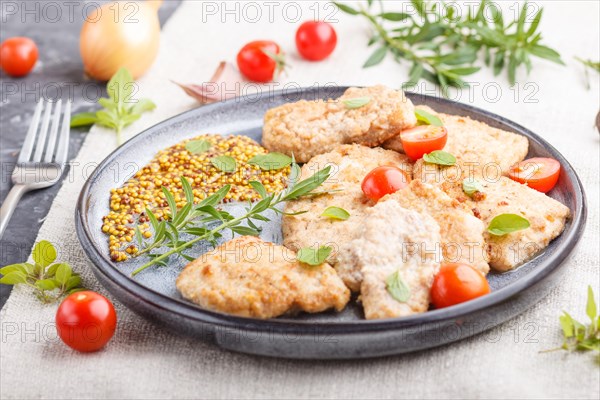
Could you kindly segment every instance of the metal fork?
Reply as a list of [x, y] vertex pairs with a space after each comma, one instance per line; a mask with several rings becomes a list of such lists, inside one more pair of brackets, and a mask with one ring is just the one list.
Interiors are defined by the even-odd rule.
[[[63, 111], [62, 106], [62, 100], [52, 102], [41, 99], [37, 104], [34, 114], [22, 147], [14, 170], [12, 174], [12, 181], [14, 185], [0, 208], [0, 239], [20, 199], [26, 192], [49, 187], [58, 182], [65, 168], [68, 154], [70, 123], [71, 101], [67, 101]], [[62, 126], [60, 126], [60, 116], [64, 112]]]

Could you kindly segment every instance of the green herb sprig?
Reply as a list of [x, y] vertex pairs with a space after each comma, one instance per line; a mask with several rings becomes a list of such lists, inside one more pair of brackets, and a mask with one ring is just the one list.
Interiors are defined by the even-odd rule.
[[[479, 57], [483, 57], [483, 64], [493, 69], [495, 75], [500, 74], [505, 67], [508, 72], [508, 78], [511, 84], [515, 83], [518, 68], [524, 66], [528, 72], [532, 69], [531, 57], [538, 57], [560, 64], [564, 64], [558, 52], [541, 43], [542, 37], [538, 29], [542, 16], [542, 8], [535, 14], [530, 22], [527, 19], [528, 4], [524, 3], [516, 21], [506, 22], [501, 10], [491, 0], [482, 0], [476, 12], [469, 11], [466, 15], [456, 15], [455, 7], [442, 7], [438, 1], [410, 0], [416, 11], [416, 15], [397, 12], [386, 12], [383, 8], [383, 2], [378, 2], [380, 9], [376, 11], [372, 1], [368, 1], [366, 6], [356, 9], [347, 5], [334, 2], [340, 10], [348, 14], [366, 18], [375, 30], [367, 46], [377, 45], [376, 49], [367, 60], [363, 67], [370, 67], [381, 63], [389, 53], [399, 62], [403, 59], [413, 63], [405, 87], [414, 87], [421, 78], [440, 86], [445, 94], [448, 87], [462, 88], [469, 85], [463, 78], [479, 71], [481, 67], [475, 64]], [[493, 16], [490, 21], [485, 15]]]
[[86, 112], [77, 114], [72, 117], [70, 127], [81, 127], [96, 124], [112, 129], [116, 131], [118, 146], [123, 143], [121, 131], [126, 127], [141, 117], [142, 113], [153, 110], [156, 106], [151, 100], [145, 99], [133, 100], [135, 82], [130, 72], [125, 68], [120, 68], [110, 80], [107, 85], [108, 98], [100, 98], [98, 101], [104, 108], [96, 112]]
[[32, 251], [33, 264], [29, 263], [22, 263], [10, 265], [0, 268], [0, 272], [3, 276], [0, 280], [0, 284], [12, 285], [19, 284], [24, 284], [33, 288], [38, 298], [45, 303], [51, 303], [61, 298], [62, 296], [83, 290], [80, 276], [72, 271], [71, 267], [65, 263], [54, 263], [57, 256], [56, 248], [48, 241], [42, 240], [35, 245]]
[[600, 62], [596, 61], [597, 62], [590, 60], [585, 60], [581, 58], [577, 57], [575, 57], [575, 59], [585, 66], [585, 70], [586, 86], [588, 90], [591, 88], [589, 74], [588, 69], [590, 69], [594, 70], [599, 73], [600, 73]]
[[596, 362], [600, 365], [600, 318], [594, 298], [594, 293], [592, 287], [588, 285], [587, 298], [586, 313], [591, 322], [587, 325], [576, 320], [568, 313], [563, 311], [563, 313], [559, 318], [560, 324], [564, 338], [562, 346], [558, 348], [544, 351], [545, 352], [558, 350], [577, 351], [596, 351]]
[[[132, 275], [136, 275], [154, 264], [165, 265], [170, 256], [178, 255], [190, 261], [195, 258], [183, 252], [188, 249], [194, 244], [201, 241], [208, 241], [216, 246], [216, 240], [222, 237], [222, 231], [229, 230], [235, 234], [258, 236], [261, 232], [255, 221], [270, 221], [263, 213], [269, 209], [278, 214], [288, 215], [276, 207], [280, 204], [307, 196], [314, 196], [324, 192], [314, 191], [329, 178], [331, 169], [330, 165], [320, 170], [310, 177], [296, 183], [300, 173], [300, 167], [294, 162], [292, 166], [291, 181], [287, 189], [276, 194], [269, 194], [263, 184], [257, 181], [249, 182], [260, 196], [261, 200], [248, 206], [245, 214], [239, 217], [234, 217], [226, 211], [220, 210], [215, 207], [225, 198], [230, 189], [229, 184], [195, 205], [191, 186], [185, 178], [181, 177], [182, 185], [186, 199], [186, 204], [178, 210], [173, 195], [166, 188], [162, 188], [170, 210], [167, 219], [159, 221], [150, 209], [146, 210], [151, 226], [155, 232], [151, 241], [144, 241], [140, 229], [136, 227], [136, 239], [140, 250], [135, 257], [147, 254], [151, 260], [134, 271]], [[164, 253], [151, 253], [164, 247], [170, 248]], [[182, 240], [182, 234], [192, 235], [192, 239]], [[303, 213], [302, 211], [292, 215]], [[244, 221], [247, 225], [241, 225]]]

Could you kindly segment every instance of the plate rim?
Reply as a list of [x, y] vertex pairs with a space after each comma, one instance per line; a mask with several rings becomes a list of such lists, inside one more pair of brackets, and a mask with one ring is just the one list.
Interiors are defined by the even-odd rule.
[[[220, 327], [260, 331], [283, 331], [291, 333], [306, 334], [316, 330], [339, 335], [388, 330], [457, 319], [485, 310], [509, 300], [523, 291], [546, 279], [560, 268], [565, 260], [573, 251], [581, 238], [587, 219], [587, 202], [583, 185], [575, 170], [566, 158], [555, 148], [543, 138], [526, 128], [504, 117], [471, 105], [439, 97], [410, 92], [406, 92], [407, 97], [414, 99], [426, 99], [430, 102], [449, 105], [465, 112], [481, 115], [504, 124], [519, 132], [525, 132], [528, 140], [533, 139], [539, 143], [560, 162], [564, 172], [571, 180], [575, 190], [575, 209], [571, 213], [571, 223], [561, 235], [566, 235], [560, 246], [549, 255], [543, 251], [527, 262], [528, 263], [543, 255], [548, 257], [540, 266], [514, 282], [483, 297], [450, 307], [404, 317], [375, 320], [363, 320], [331, 322], [284, 319], [259, 319], [232, 315], [204, 309], [190, 302], [174, 298], [158, 292], [139, 283], [112, 265], [112, 261], [94, 245], [89, 227], [86, 223], [85, 208], [90, 190], [98, 174], [119, 154], [135, 144], [153, 131], [167, 127], [190, 118], [198, 118], [198, 114], [208, 113], [243, 101], [246, 96], [210, 104], [182, 112], [147, 128], [114, 150], [101, 161], [83, 185], [77, 201], [75, 212], [75, 221], [77, 236], [86, 254], [92, 262], [93, 271], [98, 273], [124, 290], [153, 306], [187, 319]], [[319, 88], [312, 87], [293, 90], [277, 90], [270, 93], [270, 99], [298, 94], [315, 93], [315, 98], [319, 97]], [[353, 86], [336, 86], [335, 90], [344, 90]]]

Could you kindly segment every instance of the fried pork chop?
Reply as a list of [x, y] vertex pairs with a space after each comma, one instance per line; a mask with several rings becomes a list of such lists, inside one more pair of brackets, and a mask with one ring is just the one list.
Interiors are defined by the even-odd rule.
[[[496, 168], [499, 175], [507, 172], [511, 165], [523, 160], [528, 152], [528, 141], [526, 137], [517, 134], [492, 127], [482, 122], [474, 120], [468, 117], [438, 113], [426, 106], [417, 106], [417, 108], [422, 109], [438, 116], [442, 121], [448, 132], [448, 137], [446, 145], [443, 150], [452, 154], [459, 160], [470, 165], [477, 170]], [[382, 147], [393, 150], [403, 152], [399, 135], [385, 142]]]
[[[282, 222], [283, 244], [287, 247], [296, 251], [300, 248], [327, 245], [334, 248], [328, 260], [333, 263], [337, 256], [337, 251], [341, 245], [353, 238], [354, 232], [361, 224], [364, 212], [373, 204], [362, 192], [361, 183], [365, 175], [373, 169], [379, 166], [390, 165], [403, 169], [410, 177], [412, 166], [406, 156], [393, 151], [356, 145], [344, 145], [328, 153], [316, 156], [303, 166], [301, 179], [307, 178], [319, 170], [324, 168], [328, 165], [332, 165], [332, 173], [329, 179], [320, 187], [318, 191], [334, 191], [328, 194], [304, 198], [286, 203], [284, 211], [288, 214], [307, 211], [298, 215], [284, 215]], [[343, 208], [351, 214], [348, 220], [337, 220], [328, 218], [321, 215], [329, 205]]]
[[257, 237], [243, 236], [226, 242], [211, 252], [200, 257], [186, 266], [177, 279], [176, 286], [183, 297], [206, 309], [241, 316], [265, 319], [299, 311], [314, 313], [324, 311], [331, 308], [341, 311], [349, 301], [350, 293], [332, 267], [326, 263], [313, 267], [304, 265], [296, 261], [296, 253], [281, 246], [263, 241]]
[[[411, 101], [405, 97], [403, 91], [390, 89], [382, 85], [365, 88], [349, 88], [339, 99], [312, 101], [302, 100], [295, 103], [288, 103], [271, 109], [266, 112], [264, 120], [262, 145], [270, 151], [283, 153], [291, 156], [293, 154], [298, 162], [306, 162], [316, 155], [326, 153], [343, 144], [357, 143], [370, 147], [377, 146], [397, 135], [403, 130], [416, 125], [416, 119]], [[365, 99], [367, 103], [356, 108], [350, 108], [348, 100]]]
[[[355, 234], [355, 239], [342, 246], [336, 270], [347, 285], [355, 290], [360, 289], [362, 302], [366, 319], [390, 318], [410, 315], [427, 311], [430, 301], [430, 289], [440, 265], [441, 254], [439, 250], [440, 236], [440, 228], [433, 218], [428, 215], [403, 208], [396, 201], [384, 201], [366, 210], [363, 222]], [[387, 281], [395, 272], [410, 291], [407, 301], [400, 301], [392, 296], [387, 288]]]

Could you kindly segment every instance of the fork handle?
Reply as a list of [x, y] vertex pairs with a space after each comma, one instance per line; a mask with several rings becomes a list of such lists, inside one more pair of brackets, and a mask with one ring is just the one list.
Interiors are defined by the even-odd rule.
[[11, 189], [8, 195], [2, 204], [0, 211], [0, 238], [2, 238], [3, 234], [8, 223], [18, 203], [21, 198], [28, 190], [25, 185], [14, 185]]

